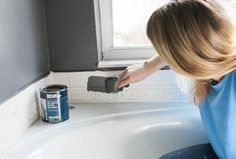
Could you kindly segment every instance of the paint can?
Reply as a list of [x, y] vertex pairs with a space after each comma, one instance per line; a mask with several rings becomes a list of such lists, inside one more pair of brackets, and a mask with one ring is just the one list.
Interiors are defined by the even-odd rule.
[[69, 119], [69, 115], [68, 98], [68, 88], [66, 85], [62, 85], [56, 84], [54, 85], [50, 85], [40, 88], [40, 101], [41, 105], [40, 110], [40, 114], [42, 118], [42, 120], [50, 123], [54, 123], [61, 122], [65, 120]]

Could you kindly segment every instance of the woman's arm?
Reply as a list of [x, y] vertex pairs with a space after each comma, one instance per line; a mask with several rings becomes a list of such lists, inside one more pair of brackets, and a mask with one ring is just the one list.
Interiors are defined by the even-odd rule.
[[119, 76], [119, 80], [117, 81], [116, 86], [119, 88], [126, 86], [126, 85], [140, 81], [144, 79], [148, 76], [154, 72], [158, 69], [162, 68], [163, 67], [167, 65], [161, 60], [162, 59], [158, 56], [160, 55], [156, 55], [147, 60], [142, 64], [128, 66]]
[[159, 69], [160, 69], [168, 65], [162, 60], [161, 59], [159, 55], [155, 55], [149, 59], [148, 60], [144, 62], [144, 67], [146, 64], [147, 70], [149, 73], [150, 74], [154, 72]]

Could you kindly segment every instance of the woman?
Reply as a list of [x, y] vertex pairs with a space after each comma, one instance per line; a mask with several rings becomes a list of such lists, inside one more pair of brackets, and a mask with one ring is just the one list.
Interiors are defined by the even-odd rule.
[[[135, 65], [127, 67], [120, 75], [117, 85], [119, 87], [142, 80], [156, 70], [164, 66], [164, 63], [168, 64], [175, 72], [191, 77], [194, 81], [193, 96], [194, 100], [199, 106], [201, 114], [202, 120], [208, 133], [209, 139], [214, 150], [208, 145], [204, 145], [202, 148], [196, 147], [203, 153], [201, 158], [207, 158], [206, 155], [210, 158], [217, 158], [217, 156], [222, 159], [236, 159], [236, 70], [236, 52], [234, 39], [235, 29], [222, 6], [214, 0], [174, 0], [154, 12], [150, 18], [147, 25], [147, 34], [158, 54], [145, 62], [141, 65]], [[189, 157], [186, 151], [184, 151], [182, 158], [194, 158], [192, 154]], [[172, 155], [167, 155], [166, 158], [174, 158], [173, 152]], [[212, 151], [207, 153], [204, 151]]]

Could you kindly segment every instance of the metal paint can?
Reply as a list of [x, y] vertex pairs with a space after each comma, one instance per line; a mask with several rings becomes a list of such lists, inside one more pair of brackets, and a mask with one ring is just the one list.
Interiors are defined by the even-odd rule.
[[54, 123], [61, 122], [65, 120], [69, 119], [69, 115], [68, 98], [68, 87], [64, 85], [54, 84], [56, 85], [49, 85], [44, 87], [40, 89], [40, 103], [41, 105], [40, 110], [40, 114], [42, 118], [42, 120], [50, 123]]

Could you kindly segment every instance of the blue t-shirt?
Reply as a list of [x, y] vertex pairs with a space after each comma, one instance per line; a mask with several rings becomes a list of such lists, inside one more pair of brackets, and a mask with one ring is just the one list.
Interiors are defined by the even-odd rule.
[[201, 117], [208, 134], [209, 139], [216, 153], [220, 159], [236, 159], [236, 71], [233, 71], [228, 74], [224, 76], [224, 77], [218, 84], [210, 86], [208, 95], [206, 96], [205, 100], [201, 103], [200, 107]]

